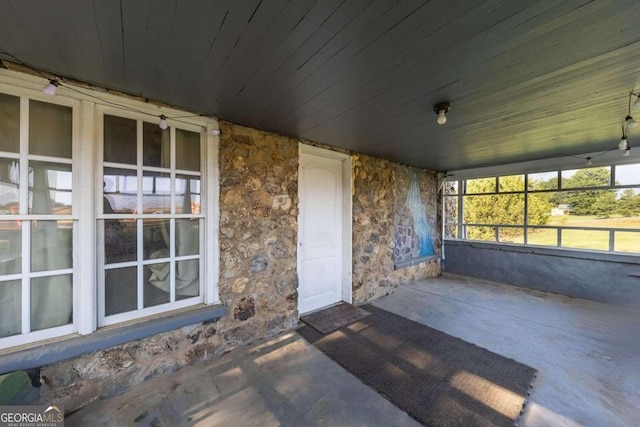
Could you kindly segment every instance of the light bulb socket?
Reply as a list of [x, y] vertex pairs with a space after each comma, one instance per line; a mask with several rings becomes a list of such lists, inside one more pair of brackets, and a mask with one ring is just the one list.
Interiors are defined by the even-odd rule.
[[628, 141], [626, 136], [623, 136], [618, 145], [618, 149], [622, 151], [626, 149], [628, 146]]
[[43, 88], [43, 93], [47, 94], [52, 96], [56, 94], [56, 90], [59, 85], [60, 85], [59, 81], [54, 79], [50, 79], [48, 84]]
[[631, 129], [636, 127], [637, 126], [637, 122], [632, 118], [634, 117], [630, 116], [631, 115], [625, 117], [625, 120], [627, 128]]
[[166, 120], [167, 119], [165, 115], [160, 115], [160, 120], [159, 125], [160, 129], [165, 130], [166, 130], [168, 126]]
[[449, 102], [440, 102], [434, 105], [434, 112], [438, 115], [437, 122], [437, 123], [441, 125], [446, 123], [447, 119], [446, 117], [446, 113], [448, 113], [451, 108], [451, 103]]

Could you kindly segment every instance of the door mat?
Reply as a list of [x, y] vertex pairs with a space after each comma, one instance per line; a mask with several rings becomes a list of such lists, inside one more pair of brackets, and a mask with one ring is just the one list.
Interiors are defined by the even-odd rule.
[[370, 315], [370, 313], [358, 307], [343, 302], [336, 305], [301, 317], [300, 320], [323, 334], [327, 334], [363, 318]]
[[421, 324], [367, 304], [366, 309], [371, 315], [347, 326], [342, 327], [327, 335], [322, 335], [306, 325], [298, 329], [298, 333], [328, 356], [424, 425], [434, 426], [513, 426], [518, 420], [531, 390], [536, 371], [530, 367]]

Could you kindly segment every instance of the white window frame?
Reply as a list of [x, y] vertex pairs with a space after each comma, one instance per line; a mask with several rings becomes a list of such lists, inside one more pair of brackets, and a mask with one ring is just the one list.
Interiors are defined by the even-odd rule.
[[[219, 225], [219, 167], [218, 163], [219, 137], [211, 132], [219, 127], [217, 120], [211, 117], [184, 117], [193, 113], [152, 104], [83, 87], [76, 90], [59, 87], [54, 97], [41, 93], [47, 81], [43, 78], [7, 70], [0, 69], [0, 92], [21, 98], [21, 110], [20, 123], [21, 153], [28, 139], [28, 115], [23, 114], [23, 104], [30, 99], [72, 107], [72, 159], [73, 183], [72, 214], [63, 218], [74, 221], [73, 253], [73, 324], [28, 333], [0, 338], [0, 350], [73, 334], [88, 335], [98, 330], [98, 267], [96, 246], [97, 242], [97, 213], [102, 211], [96, 208], [102, 192], [97, 190], [102, 174], [102, 116], [105, 111], [111, 111], [113, 115], [124, 117], [133, 114], [139, 119], [152, 123], [162, 114], [168, 117], [183, 117], [175, 120], [167, 119], [168, 126], [201, 132], [202, 157], [201, 182], [201, 203], [202, 221], [200, 262], [201, 294], [198, 301], [189, 305], [195, 308], [219, 303], [219, 245], [218, 241]], [[152, 310], [128, 320], [145, 320], [170, 313], [181, 308], [179, 304], [170, 308], [163, 305], [161, 310]], [[57, 219], [55, 215], [25, 215], [21, 213], [3, 219], [14, 220]], [[27, 170], [21, 171], [20, 180], [26, 179]], [[8, 157], [17, 157], [15, 153]]]
[[[600, 253], [606, 252], [624, 255], [639, 256], [640, 252], [615, 251], [616, 233], [637, 233], [640, 240], [640, 228], [597, 227], [552, 225], [530, 225], [528, 219], [528, 211], [527, 207], [529, 194], [557, 193], [596, 190], [598, 191], [611, 190], [640, 189], [640, 184], [615, 184], [616, 172], [617, 167], [633, 164], [640, 164], [639, 160], [621, 162], [614, 162], [610, 161], [591, 166], [571, 166], [549, 169], [532, 170], [520, 173], [511, 171], [507, 173], [498, 173], [487, 175], [467, 175], [463, 178], [457, 179], [448, 179], [447, 182], [457, 182], [457, 194], [447, 194], [443, 192], [443, 207], [446, 199], [456, 199], [457, 213], [456, 222], [448, 222], [443, 217], [444, 229], [455, 228], [457, 237], [450, 237], [444, 236], [445, 240], [452, 240], [509, 245], [541, 247], [564, 250], [575, 250]], [[464, 222], [465, 196], [508, 195], [511, 194], [522, 194], [524, 198], [523, 224], [468, 223]], [[608, 167], [610, 172], [610, 181], [608, 185], [591, 187], [563, 188], [562, 183], [562, 171], [596, 168], [599, 167]], [[608, 233], [607, 249], [586, 249], [563, 245], [562, 236], [564, 231], [596, 231]], [[532, 190], [528, 189], [529, 176], [538, 173], [557, 173], [557, 188], [548, 190]], [[555, 245], [540, 245], [528, 243], [529, 228], [556, 230], [557, 236]], [[495, 179], [495, 191], [481, 193], [467, 193], [466, 182], [473, 179]], [[524, 188], [519, 191], [499, 191], [499, 178], [511, 175], [522, 175], [524, 180]], [[524, 243], [508, 243], [499, 241], [499, 228], [517, 228], [523, 230]], [[494, 234], [493, 240], [475, 240], [467, 237], [467, 227], [475, 227], [477, 226], [493, 228]]]
[[[96, 156], [96, 180], [95, 194], [102, 195], [103, 171], [105, 167], [109, 167], [137, 171], [137, 206], [141, 208], [143, 201], [143, 177], [145, 171], [168, 172], [174, 179], [177, 174], [199, 176], [201, 183], [201, 203], [205, 201], [204, 185], [206, 181], [206, 132], [202, 127], [185, 124], [174, 124], [169, 127], [171, 160], [170, 168], [162, 168], [143, 165], [143, 123], [151, 123], [148, 116], [99, 105], [96, 110], [97, 116], [98, 142]], [[169, 303], [144, 308], [140, 276], [138, 280], [138, 305], [136, 310], [105, 316], [105, 286], [104, 277], [105, 263], [103, 250], [104, 244], [103, 228], [97, 226], [98, 266], [98, 327], [106, 326], [199, 304], [204, 302], [206, 268], [203, 255], [205, 251], [204, 225], [205, 215], [202, 206], [200, 214], [150, 214], [138, 213], [134, 215], [113, 215], [105, 216], [102, 212], [103, 205], [101, 196], [96, 196], [94, 200], [97, 221], [108, 219], [131, 219], [135, 217], [138, 233], [138, 249], [137, 260], [120, 263], [114, 268], [137, 267], [139, 276], [143, 265], [159, 263], [158, 259], [142, 260], [141, 222], [147, 219], [160, 219], [199, 218], [201, 226], [198, 255], [177, 256], [172, 252], [166, 261], [174, 265], [179, 261], [199, 258], [200, 287], [198, 296], [175, 301], [174, 277], [171, 278], [172, 283]], [[135, 120], [137, 133], [137, 163], [133, 165], [125, 165], [117, 163], [104, 162], [104, 115], [115, 116]], [[192, 171], [179, 170], [175, 166], [176, 128], [194, 132], [200, 135], [201, 163], [197, 175]], [[175, 184], [170, 189], [171, 205], [174, 209]], [[170, 240], [175, 241], [175, 226], [171, 226]]]

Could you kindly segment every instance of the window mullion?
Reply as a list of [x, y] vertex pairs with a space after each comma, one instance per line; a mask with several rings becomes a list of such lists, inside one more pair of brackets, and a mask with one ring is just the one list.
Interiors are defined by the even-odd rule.
[[[143, 290], [144, 272], [144, 268], [142, 264], [144, 252], [143, 251], [143, 220], [138, 218], [136, 221], [137, 257], [137, 310], [144, 308], [144, 294]], [[137, 120], [137, 207], [136, 214], [144, 213], [143, 208], [143, 127], [143, 120]]]
[[[176, 166], [176, 129], [172, 125], [170, 128], [170, 166], [171, 170], [170, 175], [170, 212], [172, 216], [176, 214], [176, 174], [175, 170]], [[176, 299], [176, 281], [177, 267], [175, 259], [176, 253], [176, 222], [175, 218], [170, 218], [170, 237], [169, 241], [170, 261], [170, 302], [173, 303]]]
[[[19, 213], [22, 215], [28, 215], [28, 192], [29, 188], [28, 157], [29, 123], [29, 100], [24, 97], [20, 97], [20, 120], [19, 124], [20, 132], [19, 189]], [[21, 285], [21, 320], [22, 334], [26, 334], [30, 332], [30, 299], [30, 258], [31, 246], [30, 235], [31, 221], [27, 220], [21, 221], [22, 256], [21, 269], [22, 276]]]
[[[217, 209], [219, 200], [219, 167], [218, 162], [219, 140], [219, 136], [211, 134], [213, 127], [209, 125], [201, 139], [203, 147], [201, 149], [203, 165], [201, 167], [202, 171], [205, 171], [205, 175], [202, 181], [201, 198], [204, 194], [204, 208], [205, 217], [204, 221], [206, 249], [201, 254], [201, 260], [200, 264], [205, 266], [204, 283], [204, 300], [205, 304], [212, 304], [219, 301], [218, 292], [219, 252], [218, 238], [219, 224], [219, 210]], [[211, 261], [204, 263], [203, 258]], [[216, 130], [218, 125], [216, 122]]]
[[30, 281], [30, 254], [31, 240], [30, 242], [31, 221], [22, 221], [21, 225], [22, 227], [22, 266], [21, 264], [22, 272], [22, 290], [21, 299], [22, 309], [21, 311], [22, 333], [25, 334], [29, 333], [31, 328], [30, 323], [31, 300]]
[[[82, 100], [80, 108], [79, 117], [76, 121], [80, 124], [79, 134], [74, 141], [74, 174], [72, 190], [74, 196], [73, 213], [78, 215], [78, 219], [74, 242], [74, 267], [77, 273], [74, 278], [74, 286], [77, 296], [74, 311], [79, 333], [84, 335], [94, 332], [97, 327], [96, 309], [97, 305], [97, 290], [93, 283], [97, 276], [96, 269], [96, 211], [95, 197], [96, 186], [94, 180], [85, 178], [97, 176], [93, 169], [98, 163], [94, 161], [96, 148], [94, 143], [95, 125], [94, 113], [95, 103]], [[74, 112], [74, 119], [79, 116]]]

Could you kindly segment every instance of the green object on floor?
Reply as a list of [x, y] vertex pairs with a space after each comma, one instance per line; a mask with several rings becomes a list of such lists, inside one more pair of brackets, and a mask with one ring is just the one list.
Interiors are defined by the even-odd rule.
[[0, 405], [16, 404], [20, 397], [28, 395], [33, 387], [30, 379], [26, 372], [22, 371], [7, 373], [9, 374], [0, 375]]

